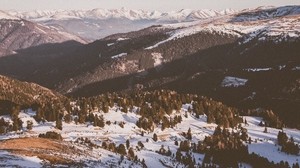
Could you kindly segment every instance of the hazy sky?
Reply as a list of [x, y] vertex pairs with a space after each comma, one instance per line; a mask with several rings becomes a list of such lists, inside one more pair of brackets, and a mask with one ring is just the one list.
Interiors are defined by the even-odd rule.
[[157, 10], [163, 11], [167, 11], [185, 9], [222, 9], [229, 8], [238, 9], [251, 8], [261, 6], [271, 6], [294, 5], [300, 5], [300, 0], [0, 0], [0, 10], [6, 10], [10, 9], [26, 11], [31, 10], [42, 9], [91, 9], [98, 8], [117, 9], [123, 7], [131, 9]]

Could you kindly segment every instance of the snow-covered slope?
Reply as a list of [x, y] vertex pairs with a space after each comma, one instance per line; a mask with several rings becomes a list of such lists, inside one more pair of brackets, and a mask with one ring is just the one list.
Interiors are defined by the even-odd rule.
[[[184, 141], [186, 138], [181, 134], [191, 128], [192, 132], [192, 142], [198, 143], [198, 141], [203, 141], [205, 137], [213, 134], [217, 124], [209, 124], [206, 122], [207, 118], [205, 115], [199, 117], [198, 119], [186, 111], [193, 106], [190, 104], [184, 104], [179, 112], [174, 112], [174, 114], [184, 116], [182, 122], [173, 128], [168, 128], [162, 131], [160, 126], [156, 127], [153, 132], [149, 132], [137, 127], [136, 122], [141, 115], [136, 114], [137, 106], [127, 113], [121, 112], [117, 106], [110, 108], [108, 113], [98, 112], [92, 112], [96, 115], [103, 115], [105, 121], [111, 121], [110, 125], [106, 124], [105, 128], [95, 127], [90, 123], [85, 124], [63, 123], [63, 129], [60, 131], [55, 128], [55, 122], [36, 123], [33, 118], [35, 112], [30, 109], [23, 111], [18, 115], [24, 124], [28, 121], [33, 121], [33, 127], [31, 131], [24, 130], [23, 134], [11, 133], [0, 135], [0, 140], [16, 138], [35, 137], [41, 133], [48, 131], [54, 131], [60, 133], [66, 143], [71, 143], [73, 149], [78, 149], [78, 153], [70, 155], [66, 153], [61, 156], [70, 158], [76, 161], [84, 163], [89, 166], [98, 167], [107, 167], [121, 165], [129, 168], [131, 164], [135, 167], [142, 167], [142, 165], [126, 159], [120, 162], [120, 155], [109, 151], [102, 148], [102, 142], [106, 142], [115, 143], [117, 147], [120, 144], [126, 144], [126, 140], [129, 140], [130, 146], [134, 148], [134, 151], [140, 161], [145, 159], [145, 164], [150, 168], [154, 168], [167, 166], [172, 167], [186, 167], [178, 162], [171, 156], [167, 156], [156, 153], [163, 147], [167, 150], [169, 149], [174, 155], [179, 147], [173, 142], [178, 141]], [[248, 130], [248, 133], [252, 140], [252, 144], [247, 144], [249, 148], [249, 153], [253, 152], [275, 163], [282, 161], [286, 161], [291, 165], [298, 162], [299, 164], [300, 155], [289, 155], [278, 150], [277, 141], [277, 133], [282, 130], [267, 127], [268, 132], [264, 132], [265, 127], [258, 126], [262, 119], [258, 117], [254, 117], [244, 116], [243, 118], [247, 120], [247, 124], [241, 125]], [[0, 151], [0, 157], [4, 158], [4, 166], [16, 165], [28, 167], [38, 167], [42, 166], [44, 162], [36, 157], [29, 157], [19, 156], [6, 151]], [[295, 142], [298, 144], [300, 143], [300, 135], [299, 130], [284, 128], [284, 130], [288, 135], [293, 137]], [[89, 147], [77, 142], [80, 138], [89, 139], [91, 142], [100, 147]], [[197, 164], [201, 165], [204, 158], [204, 154], [191, 152]], [[7, 121], [11, 121], [10, 116], [1, 116]], [[152, 139], [155, 132], [159, 140], [155, 141]], [[145, 146], [139, 148], [139, 140]], [[85, 152], [85, 156], [80, 153], [81, 149]], [[120, 123], [124, 123], [122, 128]], [[146, 132], [142, 136], [142, 131]]]
[[180, 38], [202, 32], [214, 33], [232, 35], [236, 36], [240, 38], [240, 44], [251, 42], [253, 40], [257, 40], [261, 41], [270, 40], [276, 42], [286, 41], [293, 40], [298, 40], [300, 36], [300, 23], [299, 19], [300, 15], [300, 6], [285, 6], [287, 7], [274, 8], [260, 9], [248, 10], [237, 14], [227, 15], [205, 19], [200, 21], [196, 21], [188, 23], [166, 24], [161, 26], [162, 29], [167, 28], [171, 28], [178, 29], [172, 32], [169, 32], [170, 36], [169, 38], [154, 45], [147, 48], [147, 49], [151, 49], [156, 47], [161, 44], [171, 40]]
[[283, 7], [277, 7], [279, 8], [271, 7], [260, 7], [253, 10], [247, 11], [248, 10], [241, 11], [234, 20], [235, 21], [254, 21], [266, 19], [271, 19], [273, 18], [286, 16], [290, 15], [298, 15], [300, 14], [300, 10], [299, 6], [285, 6]]

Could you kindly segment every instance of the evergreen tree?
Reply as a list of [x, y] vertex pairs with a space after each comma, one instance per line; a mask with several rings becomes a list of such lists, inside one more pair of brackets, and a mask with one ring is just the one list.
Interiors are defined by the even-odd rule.
[[135, 154], [133, 148], [129, 148], [128, 153], [129, 158], [133, 159], [135, 156]]
[[192, 137], [191, 128], [189, 128], [187, 134], [187, 136], [186, 136], [188, 140], [192, 140]]
[[157, 134], [155, 132], [153, 135], [153, 140], [156, 142], [158, 139]]
[[178, 149], [176, 153], [176, 159], [179, 163], [181, 161], [182, 157], [181, 151]]
[[144, 144], [140, 141], [138, 141], [138, 147], [139, 145], [141, 149], [144, 148]]
[[266, 126], [263, 132], [265, 133], [268, 133], [267, 127]]
[[118, 148], [117, 152], [122, 155], [126, 155], [127, 154], [125, 146], [122, 144], [121, 143], [118, 147]]
[[130, 142], [128, 138], [126, 141], [126, 147], [128, 150], [130, 146]]
[[70, 123], [72, 120], [71, 114], [69, 113], [68, 113], [64, 116], [64, 120], [66, 123]]
[[62, 120], [58, 117], [56, 121], [56, 127], [57, 129], [62, 130]]
[[27, 130], [32, 130], [33, 124], [33, 122], [29, 120], [27, 122], [27, 127], [26, 125]]

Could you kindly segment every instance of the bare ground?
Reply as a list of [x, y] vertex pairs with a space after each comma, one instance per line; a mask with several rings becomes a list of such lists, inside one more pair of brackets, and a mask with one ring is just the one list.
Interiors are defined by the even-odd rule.
[[69, 158], [66, 156], [72, 156], [75, 154], [79, 154], [83, 152], [75, 148], [70, 144], [66, 142], [59, 141], [42, 138], [34, 138], [30, 137], [32, 138], [19, 138], [0, 141], [0, 150], [6, 150], [14, 154], [20, 155], [31, 156], [36, 156], [42, 160], [50, 162], [50, 164], [73, 164], [74, 162]]

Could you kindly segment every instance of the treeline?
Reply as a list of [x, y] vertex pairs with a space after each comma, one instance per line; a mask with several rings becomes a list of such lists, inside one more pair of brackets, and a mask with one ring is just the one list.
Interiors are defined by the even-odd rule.
[[[242, 118], [239, 117], [238, 110], [227, 106], [219, 102], [209, 99], [205, 97], [192, 94], [180, 94], [173, 91], [165, 90], [155, 90], [157, 91], [145, 92], [138, 91], [130, 94], [110, 93], [103, 94], [95, 97], [77, 99], [75, 108], [72, 109], [72, 114], [78, 116], [79, 123], [84, 123], [88, 117], [90, 112], [95, 111], [100, 111], [107, 113], [109, 109], [117, 105], [122, 112], [126, 113], [133, 110], [135, 106], [137, 108], [136, 112], [141, 116], [137, 122], [137, 126], [146, 130], [153, 130], [153, 125], [161, 125], [163, 129], [173, 127], [182, 121], [182, 117], [179, 112], [184, 104], [190, 103], [193, 105], [188, 109], [188, 113], [198, 118], [202, 115], [206, 114], [208, 123], [214, 123], [226, 127], [233, 127], [242, 122]], [[166, 117], [172, 114], [174, 114], [173, 117]]]
[[[36, 104], [29, 106], [36, 112], [35, 119], [37, 122], [56, 121], [56, 128], [62, 129], [62, 120], [67, 123], [72, 122], [83, 124], [87, 122], [93, 123], [94, 126], [104, 127], [106, 123], [110, 125], [110, 121], [104, 121], [103, 117], [100, 112], [105, 113], [109, 112], [109, 109], [115, 106], [121, 111], [125, 113], [135, 110], [135, 112], [141, 116], [135, 125], [146, 130], [151, 131], [154, 129], [154, 125], [161, 125], [162, 130], [173, 127], [177, 124], [181, 122], [183, 117], [188, 117], [187, 113], [197, 118], [201, 115], [207, 115], [207, 123], [215, 123], [224, 127], [235, 127], [237, 124], [242, 122], [242, 120], [237, 109], [229, 107], [221, 103], [202, 96], [200, 96], [193, 94], [180, 94], [173, 91], [165, 90], [157, 90], [155, 91], [147, 92], [137, 91], [129, 94], [117, 93], [108, 93], [93, 97], [85, 98], [84, 97], [71, 100], [67, 99], [59, 100], [51, 99], [47, 102]], [[14, 130], [21, 130], [21, 125], [23, 124], [18, 123], [18, 113], [17, 116], [13, 110], [17, 107], [13, 106], [10, 111], [11, 116], [14, 121]], [[184, 104], [190, 104], [185, 115], [182, 116], [180, 112]], [[5, 122], [1, 125], [7, 127]], [[125, 124], [119, 123], [120, 127]]]

